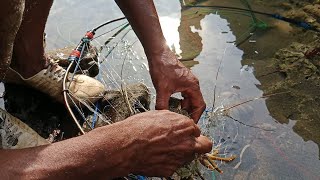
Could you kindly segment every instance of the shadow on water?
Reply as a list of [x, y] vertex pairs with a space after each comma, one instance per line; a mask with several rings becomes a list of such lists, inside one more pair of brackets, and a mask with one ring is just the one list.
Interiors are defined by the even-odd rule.
[[[272, 57], [281, 48], [288, 46], [292, 42], [294, 34], [288, 33], [292, 28], [286, 24], [256, 16], [276, 28], [255, 31], [252, 35], [250, 29], [252, 19], [250, 14], [218, 10], [198, 9], [187, 9], [181, 8], [183, 4], [193, 2], [186, 0], [175, 1], [167, 0], [154, 0], [161, 19], [161, 23], [168, 43], [188, 67], [199, 77], [203, 94], [208, 106], [225, 108], [250, 99], [263, 96], [264, 84], [266, 80], [256, 78], [254, 74], [264, 74], [267, 68], [264, 59]], [[225, 155], [236, 154], [239, 158], [229, 164], [219, 164], [224, 171], [224, 175], [213, 175], [208, 171], [204, 171], [207, 178], [230, 179], [318, 179], [320, 175], [319, 147], [314, 142], [319, 143], [319, 135], [305, 137], [303, 130], [293, 131], [294, 127], [299, 123], [299, 127], [303, 126], [300, 121], [289, 120], [281, 121], [275, 115], [281, 108], [276, 111], [271, 107], [277, 107], [288, 97], [279, 95], [268, 99], [258, 99], [230, 110], [229, 115], [246, 124], [261, 128], [259, 129], [243, 125], [225, 116], [218, 116], [202, 119], [200, 123], [204, 132], [214, 139], [215, 143]], [[92, 2], [80, 1], [55, 1], [48, 22], [46, 30], [48, 35], [47, 44], [48, 50], [76, 44], [87, 30], [107, 20], [123, 16], [113, 1], [96, 0]], [[54, 127], [60, 127], [61, 120], [65, 118], [65, 111], [61, 105], [54, 104], [55, 110], [47, 110], [53, 107], [52, 103], [47, 109], [43, 109], [49, 102], [42, 94], [41, 97], [26, 96], [23, 90], [8, 86], [6, 96], [15, 98], [6, 100], [7, 108], [15, 115], [23, 119], [30, 118], [25, 114], [37, 114], [32, 111], [40, 110], [49, 114]], [[207, 0], [200, 3], [207, 5], [223, 5], [245, 7], [242, 1], [219, 1]], [[144, 62], [145, 58], [141, 44], [137, 43], [134, 48]], [[254, 3], [257, 1], [250, 1], [257, 10], [273, 10], [274, 6], [267, 7]], [[238, 47], [234, 44], [246, 37], [250, 38]], [[51, 131], [42, 127], [34, 127], [42, 130], [42, 135], [46, 135]], [[28, 102], [37, 101], [39, 105], [26, 107]], [[47, 116], [37, 115], [34, 119], [43, 119], [47, 120]], [[129, 39], [135, 41], [136, 37], [131, 33]], [[18, 96], [23, 96], [24, 101], [20, 102]], [[314, 125], [319, 128], [318, 119]], [[311, 134], [319, 134], [319, 132], [312, 131]], [[76, 3], [78, 7], [70, 9]], [[271, 131], [261, 130], [266, 129]]]

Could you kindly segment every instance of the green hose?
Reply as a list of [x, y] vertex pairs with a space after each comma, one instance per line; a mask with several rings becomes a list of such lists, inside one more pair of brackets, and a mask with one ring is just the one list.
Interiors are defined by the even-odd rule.
[[[241, 35], [237, 38], [238, 43], [236, 43], [236, 46], [239, 46], [251, 37], [252, 35], [251, 33], [255, 32], [257, 29], [261, 29], [264, 30], [268, 28], [269, 27], [268, 24], [257, 18], [253, 12], [250, 12], [250, 10], [252, 10], [250, 5], [247, 0], [240, 0], [249, 8], [248, 12], [246, 12], [234, 9], [226, 9], [220, 10], [222, 9], [214, 10], [207, 10], [203, 12], [208, 12], [223, 15], [223, 14], [227, 15], [236, 14], [247, 16], [251, 18], [252, 20], [251, 24], [246, 32]], [[231, 13], [228, 13], [229, 12]]]
[[215, 173], [213, 170], [211, 174], [212, 176], [212, 180], [216, 180]]

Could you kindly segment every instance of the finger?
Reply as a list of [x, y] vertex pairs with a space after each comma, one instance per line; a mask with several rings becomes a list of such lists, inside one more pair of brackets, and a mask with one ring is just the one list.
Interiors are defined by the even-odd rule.
[[199, 137], [201, 135], [201, 131], [199, 127], [199, 125], [198, 127], [195, 123], [194, 125], [195, 127], [195, 131], [194, 135], [195, 137]]
[[167, 110], [169, 107], [169, 99], [171, 95], [170, 93], [157, 92], [156, 99], [156, 105], [155, 109], [158, 110]]
[[178, 152], [180, 153], [173, 156], [171, 156], [170, 155], [171, 159], [175, 159], [170, 161], [177, 163], [180, 166], [182, 166], [191, 162], [196, 158], [196, 156], [194, 152], [190, 153], [186, 153], [182, 151], [180, 152]]
[[[200, 136], [201, 132], [200, 128], [196, 125], [195, 125], [193, 121], [193, 125], [185, 128], [176, 130], [171, 137], [173, 138], [173, 142], [181, 143], [181, 141], [191, 138], [198, 137]], [[170, 135], [169, 133], [168, 136]]]
[[197, 142], [195, 137], [188, 136], [190, 137], [182, 139], [179, 142], [179, 143], [171, 145], [171, 146], [166, 149], [167, 151], [167, 153], [185, 154], [190, 154], [194, 153]]
[[200, 88], [195, 88], [197, 89], [189, 89], [182, 93], [187, 103], [189, 100], [189, 105], [187, 106], [191, 107], [188, 112], [191, 114], [191, 118], [197, 123], [206, 107], [203, 97], [202, 98], [202, 93], [200, 92]]
[[183, 125], [184, 126], [178, 127], [182, 129], [177, 129], [176, 133], [181, 137], [184, 135], [190, 136], [191, 135], [195, 137], [199, 137], [201, 133], [201, 130], [200, 129], [195, 122], [191, 119], [185, 116], [183, 116], [184, 120]]
[[198, 108], [194, 108], [191, 113], [191, 117], [197, 124], [199, 120], [206, 107], [205, 103], [204, 102], [203, 106], [202, 106]]
[[169, 150], [166, 154], [171, 157], [169, 158], [183, 164], [180, 165], [188, 163], [195, 159], [195, 153], [199, 153], [196, 150], [196, 138], [192, 137], [189, 138], [179, 144], [175, 145], [168, 149]]
[[197, 153], [202, 154], [210, 152], [212, 149], [213, 144], [210, 140], [210, 139], [204, 136], [199, 136], [201, 137], [196, 138], [195, 151]]
[[193, 139], [194, 140], [190, 140], [188, 144], [190, 145], [187, 147], [184, 148], [186, 149], [180, 149], [182, 150], [178, 151], [175, 157], [176, 161], [180, 163], [181, 163], [181, 165], [187, 164], [188, 163], [192, 161], [196, 158], [195, 145], [195, 140]]

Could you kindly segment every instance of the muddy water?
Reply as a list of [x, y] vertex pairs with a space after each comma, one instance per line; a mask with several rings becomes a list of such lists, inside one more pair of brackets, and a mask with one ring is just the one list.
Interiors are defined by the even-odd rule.
[[[181, 59], [190, 60], [185, 62], [199, 78], [203, 94], [209, 107], [228, 107], [249, 99], [262, 96], [263, 92], [256, 87], [261, 83], [254, 76], [253, 62], [245, 64], [241, 61], [245, 58], [257, 59], [270, 56], [278, 49], [287, 45], [287, 38], [291, 36], [286, 31], [291, 27], [286, 24], [275, 22], [281, 28], [264, 33], [260, 32], [249, 38], [251, 42], [242, 47], [235, 44], [247, 36], [251, 20], [247, 14], [235, 14], [230, 12], [194, 10], [186, 11], [181, 11], [181, 3], [177, 0], [154, 0], [160, 16], [162, 27], [169, 45], [174, 49]], [[259, 99], [232, 109], [228, 112], [233, 118], [242, 122], [243, 124], [224, 116], [218, 116], [210, 118], [203, 118], [200, 122], [204, 132], [214, 139], [215, 145], [219, 147], [224, 155], [230, 155], [235, 154], [242, 157], [229, 164], [219, 164], [224, 171], [224, 175], [214, 174], [205, 170], [206, 179], [320, 179], [319, 147], [312, 141], [305, 142], [302, 137], [295, 133], [292, 129], [296, 122], [290, 119], [288, 124], [281, 124], [270, 116], [265, 100]], [[71, 0], [67, 1], [55, 1], [47, 25], [47, 49], [52, 49], [70, 45], [75, 45], [86, 31], [105, 21], [123, 16], [121, 12], [113, 1], [95, 0], [96, 1]], [[129, 61], [124, 78], [127, 82], [142, 81], [146, 83], [151, 87], [151, 82], [147, 74], [147, 68], [140, 65], [146, 63], [141, 45], [137, 42], [132, 48], [134, 52], [133, 58]], [[121, 64], [115, 55], [111, 62], [116, 63], [113, 67], [116, 71], [120, 70]], [[138, 39], [130, 32], [127, 38], [128, 42], [134, 42]], [[242, 4], [237, 1], [223, 2], [223, 4], [238, 6]], [[102, 42], [107, 38], [102, 36]], [[216, 86], [216, 93], [213, 92]]]

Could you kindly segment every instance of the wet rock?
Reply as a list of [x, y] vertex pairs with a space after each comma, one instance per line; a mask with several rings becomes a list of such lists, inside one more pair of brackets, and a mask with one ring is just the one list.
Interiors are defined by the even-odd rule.
[[287, 2], [281, 2], [280, 4], [279, 2], [279, 7], [283, 8], [284, 9], [289, 10], [293, 9], [293, 5], [291, 3]]
[[[96, 120], [95, 128], [107, 125], [111, 123], [115, 123], [123, 120], [135, 114], [147, 111], [150, 109], [150, 92], [147, 87], [143, 84], [139, 83], [140, 84], [135, 84], [126, 86], [123, 90], [110, 90], [106, 92], [106, 94], [99, 104], [101, 113], [105, 115], [106, 119], [97, 117]], [[95, 115], [90, 115], [87, 119], [89, 122], [91, 125]], [[84, 126], [84, 130], [89, 131], [91, 130], [86, 123]]]
[[308, 78], [312, 76], [316, 77], [320, 74], [319, 67], [320, 69], [319, 63], [319, 59], [318, 58], [314, 59], [308, 59], [305, 54], [309, 49], [316, 47], [320, 45], [318, 42], [308, 45], [303, 44], [294, 42], [287, 48], [282, 49], [277, 52], [275, 56], [276, 65], [279, 67], [280, 71], [285, 73], [288, 79], [295, 79]]
[[285, 13], [285, 16], [289, 18], [292, 18], [297, 19], [301, 21], [306, 20], [304, 19], [308, 18], [308, 14], [301, 9], [296, 9], [292, 10], [288, 12]]
[[308, 5], [303, 8], [304, 11], [316, 18], [320, 18], [320, 4], [315, 4], [313, 5]]
[[[89, 76], [94, 77], [99, 74], [99, 69], [97, 64], [98, 60], [98, 52], [96, 48], [94, 47], [90, 47], [88, 52], [86, 52], [86, 54], [82, 59], [80, 62], [80, 67], [84, 72], [85, 73], [81, 72], [83, 74], [85, 74]], [[51, 60], [55, 61], [56, 62], [61, 66], [65, 68], [67, 68], [69, 66], [70, 62], [68, 59], [69, 55], [70, 55], [74, 48], [75, 47], [66, 47], [60, 49], [54, 50], [47, 52], [47, 57]], [[71, 69], [71, 72], [73, 72], [75, 68], [75, 65], [73, 65]]]
[[188, 117], [190, 117], [190, 116], [187, 111], [183, 109], [181, 105], [182, 101], [182, 100], [178, 98], [170, 97], [169, 102], [169, 110], [176, 113], [184, 115]]
[[283, 14], [286, 16], [286, 17], [295, 19], [300, 21], [307, 22], [314, 26], [319, 30], [320, 30], [320, 4], [309, 4], [302, 7], [299, 7], [291, 10]]

